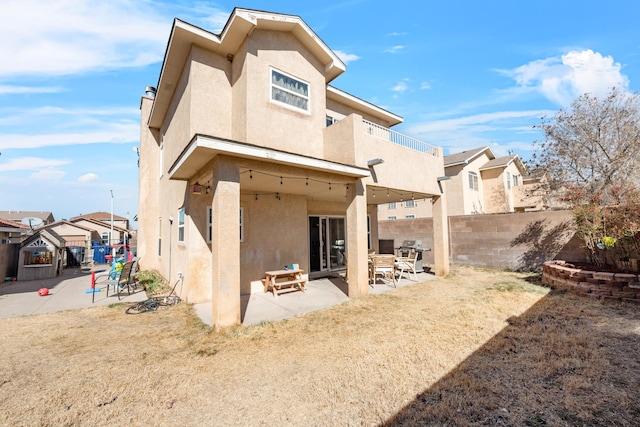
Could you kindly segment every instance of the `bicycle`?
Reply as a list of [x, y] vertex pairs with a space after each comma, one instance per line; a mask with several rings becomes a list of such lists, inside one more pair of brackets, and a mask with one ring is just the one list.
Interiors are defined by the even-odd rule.
[[159, 296], [148, 298], [148, 299], [134, 304], [128, 307], [125, 311], [126, 314], [139, 314], [154, 311], [178, 304], [182, 299], [176, 295], [173, 295], [177, 285], [183, 279], [182, 276], [176, 282], [169, 295], [165, 296]]

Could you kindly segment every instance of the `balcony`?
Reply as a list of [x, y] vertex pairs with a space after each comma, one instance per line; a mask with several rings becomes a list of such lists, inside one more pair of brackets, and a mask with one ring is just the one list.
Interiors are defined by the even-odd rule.
[[378, 139], [391, 142], [397, 144], [415, 151], [431, 155], [437, 158], [438, 154], [438, 148], [419, 140], [400, 133], [363, 119], [362, 121], [364, 133]]

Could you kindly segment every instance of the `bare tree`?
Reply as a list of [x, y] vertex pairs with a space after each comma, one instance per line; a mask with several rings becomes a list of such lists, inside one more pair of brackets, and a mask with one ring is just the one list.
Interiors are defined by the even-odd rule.
[[[545, 137], [544, 141], [536, 141], [536, 153], [533, 158], [535, 167], [544, 171], [550, 191], [556, 192], [564, 190], [569, 198], [581, 199], [573, 202], [583, 203], [594, 197], [589, 200], [605, 204], [617, 204], [612, 198], [619, 193], [620, 187], [637, 188], [639, 183], [635, 172], [640, 164], [640, 95], [612, 88], [607, 98], [601, 99], [589, 94], [585, 94], [576, 99], [568, 109], [561, 109], [551, 118], [544, 117], [540, 124], [533, 126], [544, 132]], [[614, 187], [618, 188], [614, 195], [610, 190]]]

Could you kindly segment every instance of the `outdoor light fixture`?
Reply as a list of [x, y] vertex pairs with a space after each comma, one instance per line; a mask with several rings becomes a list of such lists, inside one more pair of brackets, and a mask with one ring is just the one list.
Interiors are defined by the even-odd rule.
[[374, 166], [379, 164], [384, 163], [384, 160], [380, 158], [376, 158], [368, 161], [367, 164], [369, 167]]
[[192, 189], [192, 193], [195, 194], [201, 194], [202, 190], [202, 185], [201, 185], [197, 182], [193, 185]]

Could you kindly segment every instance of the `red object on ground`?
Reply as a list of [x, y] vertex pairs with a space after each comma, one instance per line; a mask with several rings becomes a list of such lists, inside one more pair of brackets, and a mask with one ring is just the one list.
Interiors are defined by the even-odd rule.
[[91, 282], [91, 289], [95, 289], [95, 273], [96, 275], [95, 271], [92, 271]]
[[38, 295], [43, 296], [49, 295], [48, 294], [49, 292], [47, 288], [42, 288], [38, 290]]

